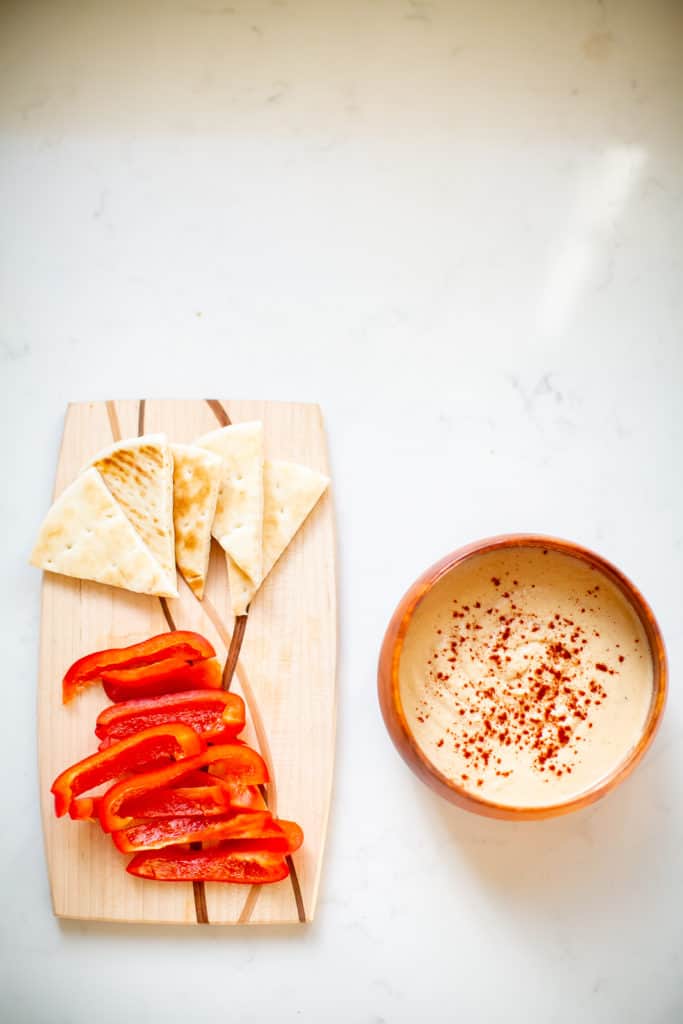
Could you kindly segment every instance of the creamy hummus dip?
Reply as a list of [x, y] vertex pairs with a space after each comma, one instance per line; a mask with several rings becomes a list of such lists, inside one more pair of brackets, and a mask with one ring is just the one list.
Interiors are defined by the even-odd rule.
[[425, 755], [442, 774], [479, 797], [505, 806], [536, 807], [567, 801], [596, 784], [622, 762], [641, 737], [653, 694], [653, 663], [644, 629], [633, 607], [608, 578], [579, 559], [548, 548], [504, 548], [468, 558], [435, 585], [417, 607], [404, 641], [399, 668], [400, 697], [407, 722]]

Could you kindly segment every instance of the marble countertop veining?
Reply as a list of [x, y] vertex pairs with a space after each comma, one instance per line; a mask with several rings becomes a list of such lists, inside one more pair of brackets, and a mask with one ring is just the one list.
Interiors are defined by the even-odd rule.
[[[5, 824], [0, 859], [4, 888], [0, 930], [0, 1017], [15, 1024], [158, 1021], [465, 1022], [672, 1024], [683, 1019], [681, 848], [683, 844], [682, 435], [683, 301], [683, 8], [675, 2], [430, 0], [231, 0], [86, 2], [0, 5], [0, 368], [2, 407], [4, 703], [1, 725]], [[307, 930], [175, 930], [58, 922], [51, 916], [37, 805], [35, 698], [40, 577], [25, 561], [51, 492], [64, 406], [71, 399], [208, 394], [320, 401], [329, 431], [339, 531], [340, 638], [338, 752], [331, 829], [317, 921]], [[385, 734], [375, 696], [376, 660], [382, 633], [398, 598], [417, 573], [451, 548], [482, 535], [518, 529], [556, 533], [596, 548], [634, 577], [653, 605], [668, 641], [672, 687], [663, 729], [633, 779], [603, 802], [564, 820], [516, 825], [478, 819], [438, 802], [404, 768]]]

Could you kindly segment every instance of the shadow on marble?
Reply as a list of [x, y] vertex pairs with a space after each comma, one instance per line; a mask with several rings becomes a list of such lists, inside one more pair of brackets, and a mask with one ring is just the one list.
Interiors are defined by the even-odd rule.
[[426, 789], [421, 802], [426, 825], [440, 837], [457, 870], [470, 872], [479, 885], [490, 889], [497, 899], [551, 913], [585, 915], [590, 909], [596, 894], [609, 893], [611, 899], [619, 900], [639, 886], [644, 874], [661, 866], [661, 858], [673, 856], [674, 844], [665, 841], [683, 794], [683, 783], [677, 778], [674, 757], [675, 736], [662, 735], [647, 758], [624, 784], [592, 806], [565, 816], [544, 821], [512, 822], [483, 818], [449, 805]]

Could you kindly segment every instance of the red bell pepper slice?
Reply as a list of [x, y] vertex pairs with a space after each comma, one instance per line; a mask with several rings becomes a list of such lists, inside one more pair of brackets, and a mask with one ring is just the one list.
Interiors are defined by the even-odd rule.
[[243, 699], [236, 694], [218, 690], [190, 690], [184, 692], [128, 701], [106, 708], [97, 718], [95, 733], [101, 740], [100, 749], [104, 749], [113, 743], [146, 728], [172, 721], [188, 724], [207, 742], [228, 741], [241, 731], [245, 723], [245, 709]]
[[209, 785], [220, 785], [227, 790], [227, 784], [224, 780], [211, 776], [206, 769], [196, 769], [188, 772], [176, 781], [171, 783], [171, 787], [180, 787], [184, 788], [197, 787], [203, 787]]
[[224, 780], [217, 779], [227, 788], [231, 808], [238, 810], [266, 810], [267, 806], [262, 794], [257, 786], [247, 786], [229, 783]]
[[230, 839], [267, 839], [282, 835], [281, 831], [268, 812], [251, 812], [215, 819], [210, 819], [202, 816], [194, 817], [165, 818], [133, 825], [127, 829], [114, 832], [112, 838], [117, 848], [124, 853], [131, 853], [141, 850], [159, 849], [167, 846], [195, 842], [209, 842]]
[[215, 650], [208, 640], [199, 634], [191, 631], [171, 631], [130, 646], [105, 650], [89, 654], [75, 662], [68, 670], [64, 677], [62, 687], [64, 704], [72, 700], [80, 690], [101, 678], [102, 672], [107, 669], [127, 669], [140, 667], [174, 657], [180, 658], [186, 662], [195, 662], [215, 656]]
[[[229, 792], [222, 786], [208, 784], [201, 787], [178, 788], [153, 790], [125, 800], [121, 808], [121, 813], [136, 819], [149, 819], [223, 815], [227, 815], [231, 808]], [[210, 776], [203, 774], [207, 783], [211, 781]]]
[[209, 783], [219, 785], [229, 798], [230, 807], [235, 810], [268, 810], [267, 805], [258, 786], [254, 785], [246, 785], [236, 782], [232, 782], [213, 774], [208, 774], [204, 771], [199, 770], [182, 777], [178, 784], [184, 787], [203, 787]]
[[203, 741], [192, 728], [180, 723], [171, 723], [166, 725], [145, 730], [105, 750], [90, 756], [71, 766], [61, 773], [52, 785], [51, 790], [55, 797], [55, 812], [59, 818], [66, 813], [73, 798], [86, 791], [145, 765], [170, 758], [178, 759], [187, 758], [194, 761], [204, 747]]
[[[221, 780], [215, 779], [205, 773], [197, 772], [205, 784], [157, 790], [127, 800], [122, 807], [123, 812], [137, 819], [149, 819], [167, 817], [211, 815], [227, 815], [232, 809], [266, 809], [257, 787], [241, 787], [246, 792], [250, 790], [258, 794], [261, 803], [246, 795], [239, 805], [232, 802], [231, 788]], [[69, 804], [69, 815], [73, 820], [99, 822], [100, 797], [77, 797]], [[208, 785], [209, 781], [217, 784]]]
[[170, 658], [163, 661], [139, 668], [103, 670], [101, 676], [104, 690], [109, 699], [116, 703], [142, 698], [146, 698], [183, 691], [203, 689], [220, 689], [222, 681], [222, 671], [220, 663], [213, 657], [191, 664], [184, 661], [180, 658]]
[[223, 882], [252, 885], [273, 883], [288, 877], [289, 869], [284, 855], [271, 852], [241, 852], [219, 847], [199, 850], [187, 850], [170, 848], [158, 851], [142, 852], [133, 857], [126, 870], [134, 876], [159, 881], [194, 881]]
[[[245, 745], [235, 743], [214, 746], [181, 762], [121, 780], [109, 789], [102, 798], [99, 809], [101, 825], [106, 833], [128, 828], [133, 822], [131, 816], [123, 814], [121, 809], [125, 800], [157, 789], [170, 787], [186, 776], [193, 775], [198, 769], [219, 764], [222, 771], [230, 771], [235, 782], [245, 785], [258, 785], [269, 781], [267, 767], [258, 753]], [[189, 728], [178, 725], [165, 728]], [[123, 743], [109, 749], [114, 751]]]
[[[185, 816], [226, 814], [230, 811], [267, 811], [267, 805], [257, 786], [246, 786], [232, 785], [220, 779], [199, 771], [194, 774], [201, 780], [198, 784], [193, 778], [184, 778], [180, 781], [185, 785], [169, 789], [155, 790], [123, 802], [121, 813], [136, 819]], [[100, 797], [77, 797], [69, 804], [69, 814], [72, 820], [98, 822]], [[300, 844], [294, 845], [290, 844], [291, 849], [297, 849]], [[280, 821], [283, 828], [289, 823]], [[209, 781], [217, 785], [204, 785]]]
[[272, 823], [277, 826], [277, 835], [264, 834], [260, 836], [250, 837], [246, 836], [233, 839], [223, 844], [227, 848], [242, 851], [265, 851], [293, 853], [302, 846], [304, 838], [303, 832], [299, 825], [294, 822], [278, 819]]
[[68, 810], [70, 816], [73, 820], [99, 822], [99, 797], [78, 797], [71, 800]]

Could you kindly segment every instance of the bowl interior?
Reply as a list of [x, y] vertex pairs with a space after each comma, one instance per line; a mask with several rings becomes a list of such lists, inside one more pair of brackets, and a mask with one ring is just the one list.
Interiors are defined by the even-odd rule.
[[620, 572], [592, 552], [552, 538], [498, 538], [454, 553], [423, 578], [399, 625], [394, 658], [394, 697], [401, 724], [419, 761], [438, 783], [483, 812], [501, 810], [504, 815], [560, 813], [600, 796], [632, 768], [650, 741], [663, 707], [665, 672], [663, 645], [655, 620], [639, 592]]

